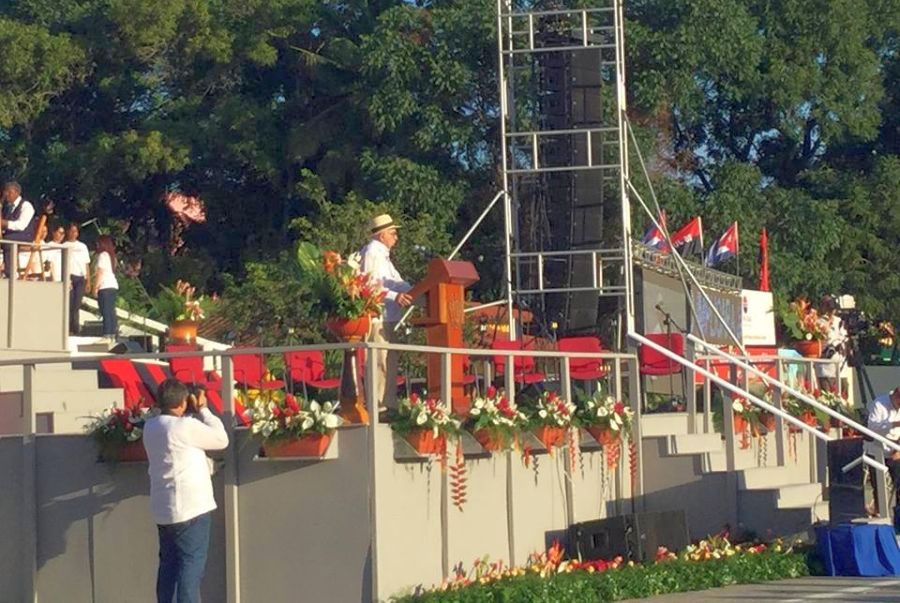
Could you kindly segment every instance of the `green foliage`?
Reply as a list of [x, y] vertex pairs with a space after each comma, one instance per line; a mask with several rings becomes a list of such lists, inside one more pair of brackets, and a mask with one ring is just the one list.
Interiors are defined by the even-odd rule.
[[457, 590], [431, 593], [420, 596], [403, 596], [392, 599], [397, 603], [420, 601], [424, 603], [475, 603], [528, 602], [591, 603], [644, 598], [661, 594], [701, 590], [735, 584], [755, 583], [809, 575], [808, 559], [805, 553], [777, 553], [765, 551], [759, 554], [739, 553], [731, 557], [700, 562], [677, 560], [604, 571], [599, 573], [580, 571], [552, 574], [546, 578], [534, 573], [504, 579], [486, 584], [477, 584]]

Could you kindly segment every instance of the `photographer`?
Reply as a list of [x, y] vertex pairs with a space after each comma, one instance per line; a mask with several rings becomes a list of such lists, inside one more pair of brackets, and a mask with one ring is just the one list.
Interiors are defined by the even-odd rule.
[[[841, 318], [837, 313], [838, 305], [833, 296], [825, 296], [821, 303], [821, 312], [824, 320], [828, 322], [829, 328], [821, 358], [831, 360], [831, 363], [820, 363], [815, 366], [820, 389], [836, 392], [841, 370], [845, 363], [845, 347], [848, 335]], [[846, 384], [842, 382], [842, 389], [846, 392]]]
[[142, 435], [149, 462], [151, 512], [158, 526], [159, 546], [159, 565], [156, 590], [158, 603], [172, 603], [177, 593], [177, 603], [199, 602], [199, 590], [206, 564], [212, 512], [216, 507], [211, 478], [210, 464], [205, 451], [225, 449], [228, 445], [228, 436], [221, 421], [208, 409], [203, 391], [192, 393], [178, 380], [168, 379], [159, 385], [157, 402], [162, 414], [147, 421]]

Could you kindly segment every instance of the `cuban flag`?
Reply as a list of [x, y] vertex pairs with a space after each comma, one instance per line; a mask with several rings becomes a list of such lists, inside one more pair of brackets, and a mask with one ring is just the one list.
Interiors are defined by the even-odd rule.
[[739, 247], [738, 224], [736, 220], [715, 243], [710, 247], [706, 260], [706, 265], [712, 267], [717, 265], [731, 257], [737, 256]]
[[[655, 224], [651, 224], [650, 228], [646, 232], [641, 241], [646, 246], [657, 249], [663, 252], [669, 252], [669, 247], [662, 232]], [[659, 223], [664, 227], [666, 227], [666, 215], [664, 209], [660, 214]]]

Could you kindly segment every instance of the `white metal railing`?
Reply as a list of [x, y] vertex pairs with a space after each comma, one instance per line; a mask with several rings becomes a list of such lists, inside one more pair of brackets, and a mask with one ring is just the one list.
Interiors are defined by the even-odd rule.
[[[570, 362], [574, 359], [595, 359], [611, 365], [610, 394], [623, 396], [623, 378], [628, 377], [628, 393], [635, 416], [631, 436], [634, 442], [640, 442], [640, 396], [635, 355], [609, 352], [595, 353], [575, 353], [551, 351], [475, 349], [361, 342], [350, 344], [346, 343], [181, 352], [143, 353], [117, 356], [129, 360], [161, 360], [186, 357], [218, 357], [221, 363], [222, 381], [223, 421], [229, 434], [229, 448], [225, 451], [224, 484], [226, 602], [240, 603], [239, 481], [237, 473], [238, 447], [235, 435], [236, 430], [234, 356], [278, 354], [295, 351], [350, 351], [361, 349], [366, 351], [365, 398], [370, 408], [374, 408], [377, 362], [374, 354], [378, 349], [415, 354], [441, 354], [441, 401], [449, 406], [452, 390], [452, 357], [462, 355], [483, 358], [503, 356], [507, 359], [504, 376], [507, 396], [514, 402], [516, 394], [515, 357], [545, 358], [559, 362], [560, 388], [562, 397], [573, 400]], [[35, 386], [37, 365], [71, 363], [71, 356], [0, 360], [0, 367], [21, 366], [23, 371], [23, 394], [21, 503], [23, 511], [24, 539], [21, 551], [25, 566], [23, 581], [26, 599], [35, 601], [37, 557], [37, 483]], [[635, 447], [635, 465], [630, 497], [625, 496], [624, 470], [617, 471], [615, 504], [619, 513], [624, 499], [630, 498], [633, 512], [643, 493], [641, 445]], [[564, 464], [565, 513], [569, 524], [574, 520], [574, 490], [569, 455], [560, 455]], [[374, 483], [376, 471], [376, 430], [369, 425], [367, 432], [369, 479]], [[377, 592], [378, 561], [377, 532], [371, 534], [370, 560], [373, 592]], [[369, 488], [369, 503], [374, 522], [376, 500], [375, 488]], [[445, 578], [450, 574], [449, 558], [444, 550], [442, 568]], [[82, 356], [81, 361], [102, 360], [109, 355]], [[514, 542], [510, 540], [510, 559], [515, 559]], [[442, 531], [447, 529], [447, 523], [442, 521]]]
[[[709, 370], [709, 359], [705, 359], [706, 368], [637, 333], [631, 332], [628, 336], [638, 343], [647, 346], [684, 367], [693, 380], [693, 374], [699, 374], [706, 378], [706, 384], [713, 383], [769, 412], [776, 417], [776, 426], [779, 466], [784, 465], [783, 442], [784, 434], [783, 425], [786, 421], [817, 439], [827, 442], [834, 439], [829, 435], [795, 417], [782, 409], [781, 394], [785, 392], [813, 407], [826, 412], [829, 416], [871, 438], [878, 443], [877, 450], [872, 451], [873, 458], [865, 446], [862, 456], [856, 461], [841, 468], [845, 472], [862, 463], [880, 472], [880, 478], [876, 480], [876, 495], [879, 501], [879, 511], [882, 517], [886, 517], [888, 508], [884, 474], [889, 470], [883, 462], [885, 447], [900, 452], [900, 445], [874, 432], [857, 422], [834, 411], [782, 381], [775, 379], [751, 364], [724, 352], [693, 335], [688, 336], [690, 341], [713, 352], [715, 357], [723, 359], [735, 369], [742, 368], [745, 372], [745, 380], [750, 372], [762, 378], [764, 382], [776, 389], [775, 404], [771, 404], [750, 392], [748, 382], [743, 389]], [[726, 441], [726, 467], [728, 471], [735, 471], [734, 417], [729, 405], [723, 402], [723, 428]], [[818, 482], [815, 440], [810, 439], [810, 482]], [[785, 358], [762, 358], [765, 363], [774, 361], [779, 369]], [[711, 413], [711, 396], [706, 395], [704, 413]], [[689, 416], [689, 426], [695, 421], [695, 416]], [[813, 359], [801, 359], [808, 363]]]

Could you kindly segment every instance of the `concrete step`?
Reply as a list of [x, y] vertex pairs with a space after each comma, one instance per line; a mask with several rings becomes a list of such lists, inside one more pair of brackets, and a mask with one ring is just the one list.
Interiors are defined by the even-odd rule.
[[[96, 371], [72, 369], [71, 364], [62, 364], [54, 365], [36, 365], [36, 378], [34, 383], [35, 391], [95, 391], [98, 387], [98, 379]], [[11, 367], [14, 369], [0, 372], [0, 392], [21, 392], [23, 388], [23, 372], [21, 367]]]
[[[41, 415], [43, 424], [50, 423], [53, 433], [83, 433], [84, 427], [93, 421], [93, 416], [99, 415], [102, 410], [112, 407], [123, 407], [124, 397], [121, 389], [113, 388], [95, 389], [91, 391], [80, 391], [58, 392], [35, 391], [34, 412]], [[0, 434], [15, 434], [22, 432], [22, 392], [0, 393]]]
[[818, 501], [822, 498], [822, 486], [818, 483], [808, 483], [804, 484], [794, 484], [784, 485], [777, 488], [777, 508], [782, 509], [813, 508]]
[[720, 453], [724, 456], [722, 439], [719, 434], [677, 434], [666, 437], [667, 453], [671, 455], [687, 455], [691, 454]]
[[760, 467], [744, 469], [738, 472], [738, 487], [743, 490], [764, 489], [771, 489], [788, 484], [797, 483], [796, 472], [793, 468], [773, 466], [775, 467]]
[[[688, 415], [684, 412], [670, 412], [666, 413], [642, 414], [641, 421], [642, 436], [646, 437], [656, 437], [683, 434], [689, 434], [688, 424]], [[695, 433], [701, 431], [702, 422], [703, 416], [698, 414], [697, 416]]]

